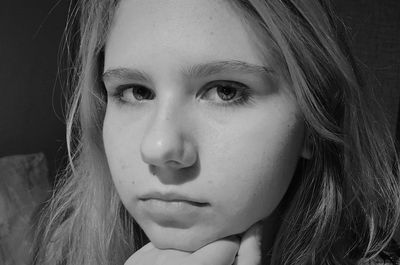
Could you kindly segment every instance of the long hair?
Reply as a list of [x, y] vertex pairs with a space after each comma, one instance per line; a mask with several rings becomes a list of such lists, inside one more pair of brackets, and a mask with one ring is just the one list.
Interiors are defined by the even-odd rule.
[[[300, 159], [293, 181], [285, 198], [280, 229], [277, 234], [271, 257], [271, 264], [277, 265], [308, 264], [347, 264], [368, 261], [376, 257], [390, 242], [398, 225], [400, 213], [399, 162], [391, 135], [382, 113], [372, 98], [370, 89], [363, 83], [346, 42], [342, 24], [334, 14], [328, 2], [323, 0], [236, 0], [231, 2], [265, 47], [272, 47], [281, 75], [290, 86], [290, 91], [295, 97], [301, 109], [308, 134], [307, 138], [313, 151], [311, 159]], [[58, 177], [58, 184], [52, 198], [43, 211], [35, 237], [34, 264], [96, 265], [121, 264], [137, 249], [147, 242], [145, 235], [122, 205], [112, 182], [106, 160], [102, 139], [102, 124], [105, 114], [106, 96], [101, 79], [103, 68], [104, 53], [103, 49], [118, 0], [81, 0], [71, 13], [71, 22], [80, 17], [78, 28], [71, 27], [78, 33], [79, 50], [72, 68], [73, 81], [71, 85], [74, 89], [67, 119], [67, 133], [69, 160], [68, 168]], [[262, 36], [268, 36], [272, 43], [262, 43]]]

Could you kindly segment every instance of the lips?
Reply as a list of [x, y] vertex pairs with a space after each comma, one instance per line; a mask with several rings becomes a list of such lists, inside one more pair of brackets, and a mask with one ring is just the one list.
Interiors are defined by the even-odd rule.
[[151, 192], [147, 193], [142, 196], [139, 197], [140, 200], [145, 201], [152, 200], [156, 200], [168, 202], [183, 202], [191, 205], [200, 207], [209, 206], [210, 204], [206, 201], [200, 198], [195, 198], [192, 196], [185, 195], [180, 193], [172, 192], [164, 192], [166, 193], [156, 191], [155, 192]]
[[164, 227], [187, 228], [192, 226], [200, 220], [202, 215], [206, 214], [211, 210], [210, 203], [202, 199], [180, 193], [172, 192], [161, 192], [157, 191], [155, 192], [151, 192], [139, 197], [137, 212], [142, 214], [142, 216], [145, 220], [156, 223], [160, 226]]

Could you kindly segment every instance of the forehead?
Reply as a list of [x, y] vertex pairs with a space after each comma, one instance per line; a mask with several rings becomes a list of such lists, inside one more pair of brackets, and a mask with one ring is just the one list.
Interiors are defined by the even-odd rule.
[[125, 66], [131, 66], [143, 68], [156, 66], [161, 67], [165, 64], [170, 68], [172, 64], [187, 64], [211, 61], [238, 60], [260, 65], [265, 63], [259, 51], [256, 47], [254, 33], [250, 32], [239, 12], [228, 1], [218, 0], [170, 0], [166, 1], [152, 0], [122, 0], [117, 9], [108, 38], [105, 51], [105, 68]]

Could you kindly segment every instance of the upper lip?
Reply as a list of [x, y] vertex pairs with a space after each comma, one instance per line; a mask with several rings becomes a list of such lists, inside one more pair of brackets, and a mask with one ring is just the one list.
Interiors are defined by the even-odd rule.
[[191, 196], [185, 195], [180, 193], [172, 192], [166, 192], [155, 191], [147, 193], [146, 193], [138, 198], [142, 200], [155, 199], [166, 201], [185, 201], [191, 203], [202, 205], [209, 204], [208, 202], [204, 200], [199, 198], [195, 198]]

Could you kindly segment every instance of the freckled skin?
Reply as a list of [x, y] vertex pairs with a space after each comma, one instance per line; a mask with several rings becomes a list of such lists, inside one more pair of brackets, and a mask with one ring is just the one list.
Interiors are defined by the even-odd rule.
[[[105, 70], [120, 67], [140, 69], [152, 78], [143, 85], [153, 90], [156, 98], [136, 104], [127, 103], [122, 107], [115, 99], [109, 98], [103, 130], [104, 144], [108, 162], [114, 183], [123, 203], [156, 247], [193, 251], [209, 243], [226, 236], [243, 232], [256, 222], [264, 218], [268, 218], [281, 200], [291, 180], [298, 159], [303, 153], [304, 124], [300, 118], [300, 112], [295, 100], [285, 92], [284, 84], [278, 80], [274, 89], [260, 77], [228, 73], [190, 82], [182, 75], [181, 69], [188, 66], [214, 61], [235, 60], [261, 65], [265, 63], [252, 41], [252, 37], [235, 12], [225, 1], [198, 0], [122, 0], [116, 14], [105, 49]], [[209, 207], [201, 210], [195, 220], [176, 220], [168, 225], [162, 224], [147, 216], [137, 197], [151, 190], [163, 190], [168, 189], [207, 200]], [[211, 99], [198, 100], [198, 92], [205, 83], [215, 79], [242, 81], [254, 90], [252, 103], [227, 107], [208, 104]], [[116, 84], [106, 83], [109, 96]], [[173, 225], [178, 222], [186, 226]]]

